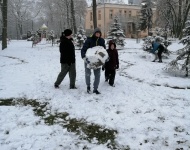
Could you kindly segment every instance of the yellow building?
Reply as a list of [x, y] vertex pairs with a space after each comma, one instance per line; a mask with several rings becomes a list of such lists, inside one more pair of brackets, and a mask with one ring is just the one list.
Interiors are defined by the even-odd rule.
[[[139, 37], [144, 37], [148, 35], [147, 31], [139, 31], [137, 30], [138, 26], [140, 20], [139, 20], [141, 13], [140, 14], [141, 8], [142, 7], [138, 5], [118, 4], [114, 4], [106, 3], [104, 4], [98, 4], [97, 7], [97, 27], [99, 27], [101, 29], [103, 37], [106, 37], [109, 30], [110, 26], [113, 22], [114, 17], [117, 16], [119, 17], [119, 21], [121, 24], [122, 29], [124, 30], [124, 34], [129, 38], [135, 38], [137, 35], [137, 33]], [[92, 32], [94, 28], [93, 25], [93, 14], [92, 7], [88, 7], [87, 10], [87, 12], [85, 20], [85, 27], [87, 34], [93, 33]], [[156, 10], [157, 9], [153, 8], [153, 26], [156, 19]]]

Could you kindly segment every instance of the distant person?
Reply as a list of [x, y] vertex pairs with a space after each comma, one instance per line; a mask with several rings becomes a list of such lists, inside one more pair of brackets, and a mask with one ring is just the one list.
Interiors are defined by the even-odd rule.
[[161, 44], [159, 39], [157, 39], [153, 42], [152, 43], [152, 48], [154, 48], [150, 51], [155, 55], [155, 59], [151, 62], [155, 62], [159, 57], [159, 61], [158, 62], [162, 63], [162, 53], [164, 50], [164, 46]]
[[74, 45], [72, 41], [72, 30], [68, 29], [66, 29], [62, 34], [62, 36], [60, 38], [60, 55], [61, 71], [58, 76], [56, 82], [54, 83], [54, 87], [57, 88], [59, 88], [59, 86], [65, 77], [67, 73], [69, 73], [70, 83], [70, 89], [76, 89], [75, 85], [76, 77], [76, 72], [75, 55], [75, 49]]
[[[102, 34], [100, 29], [99, 28], [95, 28], [97, 29], [94, 29], [93, 35], [90, 37], [88, 37], [83, 46], [81, 50], [81, 56], [85, 62], [85, 76], [87, 88], [87, 93], [91, 93], [91, 84], [90, 80], [91, 76], [91, 69], [87, 68], [86, 57], [86, 55], [85, 57], [88, 48], [91, 48], [97, 46], [103, 46], [106, 50], [105, 41], [102, 37], [101, 39], [101, 36]], [[99, 69], [93, 69], [94, 74], [95, 78], [93, 86], [94, 90], [93, 88], [93, 93], [100, 94], [101, 94], [98, 90], [98, 88], [100, 80], [101, 68], [97, 68]]]
[[105, 70], [105, 81], [109, 83], [110, 86], [115, 86], [114, 83], [116, 73], [116, 69], [119, 69], [119, 63], [118, 52], [116, 48], [116, 44], [111, 40], [109, 42], [109, 48], [107, 50], [109, 57], [109, 59], [102, 68], [102, 70]]

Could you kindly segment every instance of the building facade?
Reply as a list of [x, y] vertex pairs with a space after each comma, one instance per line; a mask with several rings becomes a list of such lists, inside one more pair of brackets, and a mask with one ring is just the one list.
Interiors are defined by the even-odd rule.
[[[147, 31], [142, 31], [138, 30], [139, 28], [140, 19], [141, 11], [141, 6], [137, 5], [119, 4], [102, 3], [97, 5], [97, 27], [99, 27], [101, 29], [103, 38], [104, 37], [107, 37], [107, 33], [109, 30], [110, 26], [113, 22], [114, 17], [117, 16], [119, 17], [119, 20], [121, 24], [122, 29], [124, 30], [124, 34], [129, 38], [144, 37], [148, 35]], [[92, 7], [88, 7], [87, 10], [85, 21], [85, 27], [87, 34], [93, 33], [92, 32], [94, 28], [93, 25], [93, 14]], [[156, 19], [156, 10], [157, 9], [153, 8], [153, 26]]]

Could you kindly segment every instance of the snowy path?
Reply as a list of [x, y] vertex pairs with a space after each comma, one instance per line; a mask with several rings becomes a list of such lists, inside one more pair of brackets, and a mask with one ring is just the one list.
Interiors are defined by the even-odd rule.
[[[12, 41], [7, 50], [0, 52], [0, 99], [13, 98], [19, 98], [36, 99], [40, 102], [48, 102], [51, 113], [58, 112], [65, 112], [69, 113], [71, 118], [83, 118], [90, 123], [95, 123], [118, 131], [116, 140], [119, 145], [129, 146], [132, 150], [140, 149], [143, 150], [151, 149], [158, 150], [168, 150], [180, 148], [190, 149], [190, 89], [175, 89], [165, 86], [179, 87], [186, 88], [190, 87], [189, 78], [184, 78], [172, 76], [162, 70], [170, 60], [162, 60], [166, 63], [152, 63], [149, 55], [140, 50], [140, 45], [136, 44], [134, 40], [128, 40], [126, 50], [119, 51], [120, 64], [120, 68], [116, 75], [115, 83], [116, 87], [110, 87], [104, 80], [104, 72], [101, 72], [101, 80], [99, 88], [101, 95], [87, 94], [84, 76], [84, 66], [83, 61], [80, 56], [80, 51], [76, 51], [77, 79], [76, 85], [79, 89], [75, 90], [69, 90], [69, 79], [67, 75], [59, 89], [54, 89], [53, 84], [60, 70], [58, 47], [49, 45], [38, 45], [31, 49], [31, 42], [21, 41]], [[2, 134], [0, 147], [4, 150], [13, 149], [68, 149], [82, 149], [86, 144], [90, 149], [97, 150], [105, 150], [107, 146], [103, 145], [89, 144], [86, 140], [77, 145], [77, 136], [62, 129], [59, 125], [47, 126], [42, 122], [38, 125], [35, 123], [41, 119], [33, 115], [30, 108], [11, 107], [0, 106], [0, 115], [6, 117], [0, 119], [0, 124], [4, 124], [0, 128], [0, 133]], [[59, 147], [62, 143], [64, 140], [64, 147]], [[10, 134], [6, 134], [7, 129]], [[142, 56], [147, 56], [146, 59]]]

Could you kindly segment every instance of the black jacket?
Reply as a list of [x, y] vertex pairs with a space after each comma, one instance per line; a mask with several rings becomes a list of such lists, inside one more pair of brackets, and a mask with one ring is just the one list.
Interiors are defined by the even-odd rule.
[[63, 36], [59, 39], [61, 40], [60, 47], [60, 55], [61, 53], [60, 58], [60, 63], [66, 63], [70, 65], [71, 63], [75, 63], [75, 49], [74, 45], [72, 41], [72, 39], [69, 39], [64, 36]]
[[[119, 63], [118, 52], [116, 48], [116, 44], [111, 41], [109, 43], [109, 49], [107, 49], [107, 52], [109, 56], [109, 60], [105, 63], [105, 69], [108, 70], [114, 70], [119, 68]], [[112, 51], [111, 46], [113, 44], [114, 44], [114, 48]]]
[[87, 49], [90, 48], [97, 46], [103, 46], [106, 50], [105, 41], [104, 39], [100, 37], [101, 38], [98, 38], [93, 35], [92, 37], [88, 37], [84, 44], [82, 49], [81, 50], [81, 57], [84, 58], [86, 53]]

